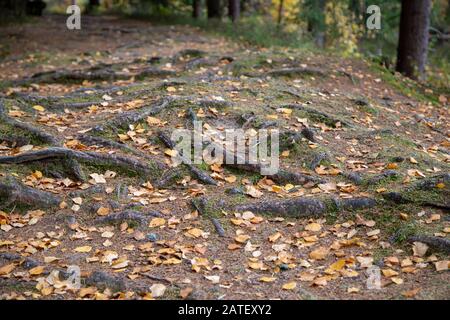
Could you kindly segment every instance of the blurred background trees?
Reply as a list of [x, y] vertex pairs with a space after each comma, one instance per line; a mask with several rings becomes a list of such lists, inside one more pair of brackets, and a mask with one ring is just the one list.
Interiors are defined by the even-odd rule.
[[[393, 70], [395, 68], [409, 77], [416, 78], [425, 72], [430, 65], [438, 67], [447, 82], [449, 66], [450, 0], [404, 0], [402, 5], [402, 0], [76, 0], [45, 0], [47, 12], [65, 12], [65, 8], [74, 2], [81, 6], [86, 14], [117, 13], [135, 16], [139, 16], [170, 23], [187, 23], [224, 33], [232, 37], [263, 46], [286, 46], [304, 48], [317, 48], [339, 52], [345, 56], [368, 57]], [[43, 0], [0, 0], [0, 15], [14, 17], [23, 17], [30, 2]], [[378, 5], [381, 9], [381, 30], [370, 30], [365, 26], [368, 15], [366, 11], [370, 5]], [[420, 23], [416, 23], [418, 16], [423, 18]], [[418, 9], [421, 14], [412, 17]], [[427, 55], [422, 53], [428, 53], [428, 64], [425, 63]], [[420, 37], [422, 41], [410, 40]]]

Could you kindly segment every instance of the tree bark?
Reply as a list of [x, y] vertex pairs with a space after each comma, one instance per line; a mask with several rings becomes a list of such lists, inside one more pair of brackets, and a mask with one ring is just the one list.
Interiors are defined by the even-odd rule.
[[239, 19], [240, 15], [240, 0], [229, 0], [228, 4], [229, 6], [229, 12], [228, 12], [230, 19], [234, 22], [235, 22]]
[[400, 22], [399, 42], [397, 56], [397, 65], [396, 70], [408, 77], [414, 79], [422, 78], [424, 74], [427, 58], [427, 54], [429, 34], [428, 32], [430, 16], [431, 0], [402, 0], [402, 6]]
[[201, 14], [201, 0], [193, 0], [193, 18], [199, 18]]
[[208, 0], [206, 1], [207, 7], [207, 14], [208, 18], [220, 18], [221, 16], [221, 1], [219, 0]]
[[282, 16], [283, 10], [284, 0], [280, 0], [278, 10], [278, 17], [277, 24], [280, 25], [282, 21]]
[[15, 18], [19, 18], [25, 16], [26, 12], [26, 5], [27, 1], [25, 0], [1, 0], [0, 3], [0, 17], [9, 18], [7, 19]]

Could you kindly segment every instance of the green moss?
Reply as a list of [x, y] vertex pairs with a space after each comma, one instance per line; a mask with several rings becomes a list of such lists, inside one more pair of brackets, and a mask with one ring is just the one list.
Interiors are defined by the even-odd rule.
[[375, 72], [383, 81], [387, 83], [394, 88], [404, 95], [413, 98], [422, 102], [430, 102], [436, 105], [440, 105], [439, 99], [439, 95], [432, 93], [428, 93], [425, 86], [415, 81], [409, 79], [398, 74], [394, 74], [389, 70], [381, 66], [377, 63], [372, 63], [368, 66], [370, 66], [371, 71]]
[[383, 248], [379, 247], [374, 249], [373, 254], [374, 263], [377, 264], [378, 264], [383, 261], [386, 257], [390, 256], [394, 253], [394, 249], [390, 247], [388, 248]]
[[324, 199], [324, 201], [326, 208], [326, 216], [325, 214], [326, 223], [331, 225], [337, 222], [339, 209], [335, 202], [333, 200], [329, 199]]
[[449, 197], [448, 191], [446, 192], [438, 188], [430, 190], [407, 190], [400, 193], [406, 199], [412, 202], [417, 204], [434, 203], [438, 204], [439, 203], [445, 203], [448, 199], [448, 195]]

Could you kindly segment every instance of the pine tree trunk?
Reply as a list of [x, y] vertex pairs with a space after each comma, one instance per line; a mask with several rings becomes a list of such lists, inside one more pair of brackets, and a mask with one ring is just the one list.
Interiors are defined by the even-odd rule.
[[220, 0], [208, 0], [206, 1], [207, 7], [207, 14], [208, 18], [220, 18], [221, 16], [221, 4]]
[[431, 0], [402, 0], [402, 6], [400, 22], [399, 42], [397, 56], [397, 65], [396, 70], [408, 77], [414, 79], [421, 78], [424, 74], [427, 55], [429, 32], [428, 33], [430, 16]]
[[1, 0], [0, 3], [0, 17], [2, 17], [5, 19], [19, 18], [25, 16], [26, 12], [26, 0]]
[[201, 14], [201, 0], [193, 0], [193, 18], [199, 18]]
[[240, 0], [229, 0], [229, 16], [232, 21], [235, 22], [239, 19], [240, 15]]
[[283, 11], [284, 0], [280, 0], [278, 8], [278, 19], [277, 24], [280, 25], [282, 21], [282, 17]]

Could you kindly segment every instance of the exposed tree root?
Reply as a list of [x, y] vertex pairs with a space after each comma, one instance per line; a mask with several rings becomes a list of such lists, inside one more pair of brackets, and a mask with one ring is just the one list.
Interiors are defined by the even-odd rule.
[[343, 176], [352, 182], [357, 185], [359, 185], [363, 184], [364, 181], [361, 175], [357, 172], [346, 172], [342, 173]]
[[324, 77], [328, 74], [322, 70], [317, 68], [305, 67], [296, 67], [292, 68], [285, 68], [272, 70], [259, 74], [247, 74], [245, 75], [254, 77], [257, 76], [261, 77], [267, 76], [276, 77], [280, 77], [284, 76], [288, 77], [297, 76], [315, 76]]
[[190, 48], [189, 48], [178, 51], [172, 58], [172, 61], [175, 63], [179, 60], [183, 58], [190, 57], [202, 57], [206, 55], [208, 53], [202, 50]]
[[53, 145], [57, 145], [61, 142], [53, 136], [29, 124], [25, 123], [19, 121], [9, 117], [6, 113], [5, 107], [3, 102], [0, 98], [0, 122], [3, 122], [10, 126], [14, 127], [26, 132], [35, 137], [44, 143], [47, 143]]
[[79, 83], [85, 81], [108, 81], [127, 80], [132, 78], [141, 79], [148, 77], [163, 77], [176, 75], [176, 72], [172, 70], [165, 70], [152, 67], [141, 69], [140, 72], [136, 73], [121, 72], [113, 70], [112, 65], [98, 65], [85, 70], [80, 69], [76, 70], [56, 70], [36, 73], [30, 77], [13, 81], [13, 85], [18, 86], [34, 83], [55, 83], [74, 82]]
[[446, 253], [446, 254], [450, 254], [450, 240], [446, 238], [437, 237], [433, 236], [420, 235], [416, 235], [408, 238], [409, 243], [410, 242], [419, 242], [427, 244], [430, 247], [436, 250], [439, 250]]
[[123, 292], [127, 290], [127, 285], [124, 279], [109, 274], [99, 270], [95, 270], [84, 280], [85, 284], [89, 286], [94, 286], [98, 288], [103, 290], [108, 288], [114, 292], [118, 292], [119, 291]]
[[68, 197], [72, 198], [77, 197], [90, 195], [98, 193], [103, 193], [105, 190], [105, 186], [103, 185], [95, 185], [91, 187], [84, 190], [79, 190], [73, 191], [68, 193]]
[[[206, 217], [207, 215], [206, 209], [207, 201], [205, 198], [201, 198], [197, 201], [193, 199], [191, 202], [194, 208], [198, 211], [200, 215]], [[209, 218], [219, 236], [221, 237], [225, 237], [226, 236], [225, 231], [221, 224], [219, 219], [210, 216]]]
[[151, 161], [158, 166], [158, 168], [162, 170], [167, 169], [167, 165], [155, 159], [149, 155], [141, 151], [127, 145], [128, 144], [121, 143], [111, 140], [105, 139], [100, 137], [83, 134], [77, 136], [78, 140], [84, 144], [91, 145], [95, 145], [123, 150], [123, 151], [128, 152]]
[[[272, 180], [278, 183], [289, 183], [302, 185], [309, 182], [316, 183], [320, 183], [324, 181], [324, 180], [318, 177], [313, 176], [301, 173], [287, 171], [287, 170], [280, 169], [276, 174], [268, 175], [264, 175]], [[224, 159], [229, 159], [233, 158], [235, 160], [231, 163], [225, 163], [222, 165], [245, 171], [262, 174], [263, 170], [262, 171], [263, 166], [259, 163], [255, 164], [251, 164], [246, 161], [238, 160], [238, 156], [234, 155], [230, 156], [228, 151], [218, 146], [217, 147], [218, 150], [222, 149], [222, 151], [224, 154]]]
[[382, 195], [385, 200], [395, 203], [414, 203], [420, 205], [429, 206], [446, 210], [450, 210], [450, 174], [444, 173], [436, 176], [425, 178], [404, 189], [397, 192], [395, 191], [383, 193]]
[[323, 215], [326, 211], [327, 207], [323, 201], [317, 199], [307, 198], [297, 198], [293, 199], [278, 201], [267, 201], [248, 204], [240, 205], [235, 208], [238, 211], [251, 211], [255, 213], [262, 213], [286, 216], [289, 217], [300, 217], [319, 216]]
[[121, 114], [108, 121], [103, 125], [99, 125], [93, 128], [93, 132], [99, 132], [103, 131], [107, 129], [117, 130], [117, 128], [121, 128], [128, 127], [128, 125], [141, 121], [149, 116], [155, 115], [162, 111], [165, 108], [169, 107], [174, 100], [170, 98], [164, 98], [157, 101], [153, 105], [143, 107], [137, 110], [132, 111], [128, 111]]
[[306, 127], [301, 130], [301, 133], [305, 138], [314, 143], [316, 141], [314, 133], [315, 132], [311, 129]]
[[315, 217], [322, 216], [328, 212], [344, 210], [356, 210], [374, 207], [376, 204], [376, 200], [369, 198], [334, 199], [321, 199], [300, 197], [292, 199], [275, 201], [265, 201], [235, 206], [235, 210], [240, 211], [251, 211], [257, 213], [263, 213], [297, 218], [308, 217]]
[[36, 206], [41, 207], [51, 207], [59, 205], [62, 201], [62, 199], [56, 195], [51, 193], [38, 190], [24, 185], [15, 179], [11, 177], [6, 177], [0, 181], [0, 191], [1, 207], [7, 207], [14, 204], [15, 205], [19, 204], [24, 205]]
[[117, 167], [127, 171], [132, 171], [145, 176], [150, 176], [155, 174], [155, 166], [151, 166], [138, 160], [118, 155], [97, 153], [87, 151], [85, 152], [77, 151], [70, 149], [57, 147], [53, 147], [37, 151], [28, 152], [13, 156], [6, 156], [0, 157], [0, 164], [20, 164], [32, 162], [40, 160], [55, 159], [76, 159], [74, 160], [85, 162], [96, 165], [102, 164]]
[[161, 189], [167, 188], [174, 184], [177, 180], [181, 178], [183, 174], [183, 170], [182, 169], [177, 167], [178, 168], [173, 168], [168, 170], [164, 172], [160, 180], [156, 182], [155, 187]]
[[311, 118], [323, 123], [324, 123], [329, 126], [333, 127], [337, 127], [338, 123], [346, 127], [355, 127], [351, 123], [347, 121], [342, 119], [338, 119], [332, 116], [331, 115], [309, 107], [297, 104], [287, 104], [289, 105], [284, 105], [281, 107], [286, 108], [290, 108], [300, 110], [306, 112]]
[[369, 185], [373, 185], [377, 184], [381, 181], [385, 179], [389, 179], [398, 177], [399, 175], [397, 171], [393, 170], [387, 170], [379, 174], [378, 174], [368, 179], [367, 178], [366, 184]]
[[127, 221], [133, 221], [137, 222], [141, 224], [145, 224], [149, 219], [150, 215], [146, 215], [138, 211], [130, 210], [126, 210], [119, 213], [115, 213], [95, 219], [95, 222], [100, 224], [115, 223], [121, 223]]
[[308, 167], [309, 167], [309, 169], [313, 170], [320, 165], [321, 162], [330, 159], [329, 155], [325, 152], [319, 152], [315, 154]]
[[[202, 170], [189, 163], [185, 160], [181, 163], [187, 167], [189, 171], [193, 174], [194, 178], [195, 178], [202, 182], [206, 184], [213, 185], [217, 185], [217, 181], [210, 177], [210, 175], [206, 173]], [[175, 148], [175, 143], [171, 140], [169, 136], [162, 131], [159, 131], [158, 134], [159, 139], [161, 140], [166, 147], [173, 149]], [[179, 156], [183, 157], [183, 154]]]

